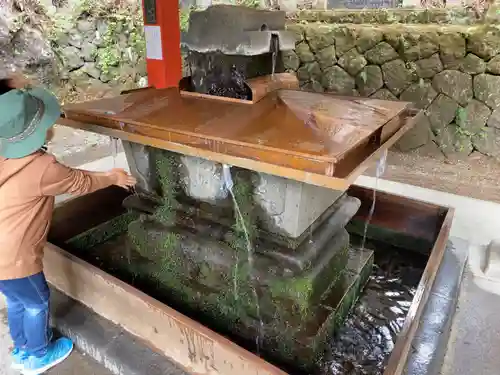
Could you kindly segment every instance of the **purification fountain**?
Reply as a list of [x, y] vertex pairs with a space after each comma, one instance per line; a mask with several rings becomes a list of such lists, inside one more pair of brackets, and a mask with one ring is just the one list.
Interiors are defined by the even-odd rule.
[[[133, 91], [115, 98], [67, 106], [65, 110], [66, 123], [96, 131], [122, 138], [127, 160], [139, 182], [135, 192], [122, 201], [128, 211], [70, 239], [66, 244], [75, 252], [92, 250], [96, 254], [113, 254], [105, 267], [163, 300], [279, 364], [312, 371], [319, 362], [327, 341], [342, 325], [365, 285], [372, 271], [373, 251], [351, 246], [346, 226], [360, 209], [361, 201], [345, 192], [369, 161], [374, 161], [411, 126], [409, 103], [335, 96], [298, 91], [297, 79], [283, 72], [279, 63], [281, 51], [295, 47], [293, 37], [285, 32], [285, 13], [216, 6], [192, 14], [188, 33], [183, 43], [188, 48], [192, 75], [183, 79], [179, 89], [149, 89]], [[224, 28], [210, 27], [218, 22], [224, 23]]]

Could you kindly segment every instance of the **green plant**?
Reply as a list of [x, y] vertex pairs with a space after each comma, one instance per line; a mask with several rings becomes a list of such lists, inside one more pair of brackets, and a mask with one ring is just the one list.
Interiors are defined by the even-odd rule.
[[76, 13], [88, 15], [92, 17], [109, 17], [110, 14], [116, 14], [119, 9], [118, 14], [127, 14], [130, 18], [130, 10], [138, 10], [138, 5], [133, 5], [129, 3], [123, 3], [112, 0], [83, 0], [75, 7], [77, 11]]
[[234, 175], [234, 184], [233, 191], [235, 203], [234, 211], [235, 215], [235, 224], [232, 226], [236, 237], [231, 241], [230, 245], [234, 250], [247, 252], [249, 247], [253, 246], [254, 240], [257, 234], [257, 229], [255, 209], [253, 194], [253, 190], [254, 188], [249, 175], [248, 175], [242, 171], [237, 171]]
[[366, 85], [367, 79], [367, 74], [366, 70], [364, 70], [360, 73], [360, 77], [364, 84], [365, 83]]
[[195, 8], [194, 7], [190, 7], [188, 8], [179, 10], [180, 24], [180, 30], [183, 32], [187, 32], [189, 27], [189, 20], [191, 12], [195, 10]]
[[459, 126], [464, 126], [467, 118], [467, 110], [464, 108], [463, 107], [459, 107], [456, 112], [456, 121]]
[[260, 1], [258, 0], [237, 0], [235, 1], [236, 5], [243, 6], [251, 8], [259, 8], [260, 6]]
[[154, 214], [154, 218], [165, 225], [171, 225], [175, 224], [176, 210], [178, 208], [178, 204], [176, 197], [178, 190], [178, 180], [176, 156], [161, 150], [159, 150], [155, 153], [156, 163], [156, 170], [162, 192], [162, 202]]
[[139, 56], [145, 56], [146, 54], [146, 43], [144, 35], [141, 27], [139, 32], [139, 27], [137, 27], [130, 33], [129, 38], [129, 44], [133, 51]]
[[127, 38], [128, 45], [137, 57], [145, 56], [146, 45], [143, 33], [143, 22], [139, 4], [135, 4], [128, 2], [118, 2], [110, 0], [82, 0], [71, 14], [62, 14], [52, 18], [45, 30], [47, 37], [51, 44], [53, 51], [64, 66], [64, 58], [60, 46], [65, 44], [64, 41], [79, 19], [85, 19], [91, 22], [101, 22], [106, 26], [103, 35], [95, 35], [103, 40], [99, 48], [95, 53], [98, 68], [111, 80], [118, 78], [118, 70], [112, 68], [119, 67], [122, 59], [122, 53], [118, 42], [121, 34], [124, 34]]
[[117, 28], [118, 30], [119, 20], [113, 18], [107, 20], [107, 26], [106, 33], [102, 36], [103, 40], [103, 48], [98, 49], [97, 56], [98, 66], [99, 66], [103, 74], [108, 75], [112, 67], [115, 67], [119, 65], [121, 58], [121, 53], [117, 50], [116, 46]]

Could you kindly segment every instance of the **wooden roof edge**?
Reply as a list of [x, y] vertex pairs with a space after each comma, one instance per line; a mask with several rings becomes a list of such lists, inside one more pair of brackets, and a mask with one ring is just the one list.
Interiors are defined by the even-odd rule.
[[202, 158], [224, 164], [232, 165], [246, 169], [278, 176], [314, 185], [331, 189], [344, 191], [374, 162], [384, 155], [382, 154], [395, 143], [409, 130], [414, 126], [416, 117], [407, 117], [404, 125], [400, 128], [351, 171], [345, 178], [339, 178], [281, 166], [257, 160], [224, 154], [213, 151], [197, 148], [190, 145], [185, 145], [155, 138], [126, 132], [122, 130], [103, 127], [98, 125], [83, 123], [71, 120], [61, 118], [58, 122], [58, 124], [105, 135], [170, 151], [190, 156]]

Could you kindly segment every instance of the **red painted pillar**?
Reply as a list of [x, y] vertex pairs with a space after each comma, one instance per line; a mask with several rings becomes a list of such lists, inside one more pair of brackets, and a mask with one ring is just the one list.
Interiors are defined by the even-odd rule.
[[146, 39], [146, 56], [149, 87], [158, 88], [177, 87], [182, 76], [182, 69], [180, 39], [179, 0], [142, 0], [144, 16], [144, 28]]

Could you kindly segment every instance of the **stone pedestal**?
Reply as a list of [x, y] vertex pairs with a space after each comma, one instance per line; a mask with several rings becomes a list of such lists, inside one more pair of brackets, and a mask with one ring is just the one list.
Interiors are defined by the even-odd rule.
[[[272, 175], [254, 172], [251, 183], [254, 187], [253, 195], [257, 208], [257, 215], [262, 229], [270, 234], [295, 240], [302, 238], [308, 234], [307, 230], [314, 230], [325, 218], [325, 213], [332, 214], [328, 209], [344, 192], [324, 188]], [[229, 195], [224, 183], [221, 164], [204, 159], [182, 155], [177, 157], [180, 184], [185, 194], [191, 198], [213, 204], [228, 199]], [[132, 173], [138, 180], [138, 186], [150, 194], [158, 193], [158, 185], [156, 176], [154, 156], [149, 147], [124, 141], [124, 148]]]
[[[220, 163], [179, 155], [123, 142], [133, 174], [139, 179], [142, 194], [128, 198], [124, 203], [133, 211], [142, 212], [139, 218], [128, 222], [127, 244], [134, 274], [143, 275], [159, 294], [168, 296], [170, 304], [194, 315], [213, 328], [253, 345], [259, 337], [261, 352], [280, 363], [287, 363], [310, 370], [318, 363], [328, 339], [341, 325], [368, 279], [373, 261], [373, 253], [350, 248], [349, 234], [345, 227], [360, 207], [360, 201], [340, 191], [335, 191], [252, 171], [232, 168], [229, 177]], [[190, 89], [200, 93], [250, 100], [251, 92], [244, 79], [283, 72], [279, 51], [295, 48], [295, 38], [288, 38], [285, 30], [285, 13], [252, 10], [247, 8], [222, 6], [191, 13], [189, 30], [182, 45], [189, 51]]]
[[[175, 298], [174, 302], [193, 312], [202, 313], [220, 330], [253, 341], [257, 335], [262, 335], [264, 351], [271, 357], [296, 365], [294, 358], [300, 354], [300, 365], [309, 368], [316, 363], [329, 336], [339, 327], [368, 279], [373, 261], [373, 253], [350, 248], [349, 235], [345, 227], [359, 209], [360, 201], [341, 192], [324, 189], [274, 176], [236, 169], [232, 169], [234, 199], [226, 188], [220, 164], [196, 158], [125, 144], [127, 155], [136, 162], [131, 164], [133, 175], [151, 177], [145, 189], [160, 186], [158, 191], [145, 191], [144, 197], [132, 197], [137, 201], [129, 206], [142, 211], [142, 216], [129, 224], [128, 235], [132, 252], [145, 261], [146, 273], [155, 277], [159, 286]], [[139, 157], [140, 151], [148, 154], [143, 159]]]
[[295, 239], [299, 238], [310, 228], [312, 229], [321, 222], [322, 216], [327, 210], [344, 192], [323, 188], [300, 182], [266, 174], [259, 173], [257, 177], [257, 181], [255, 192], [255, 200], [260, 209], [259, 218], [264, 229], [271, 233]]

